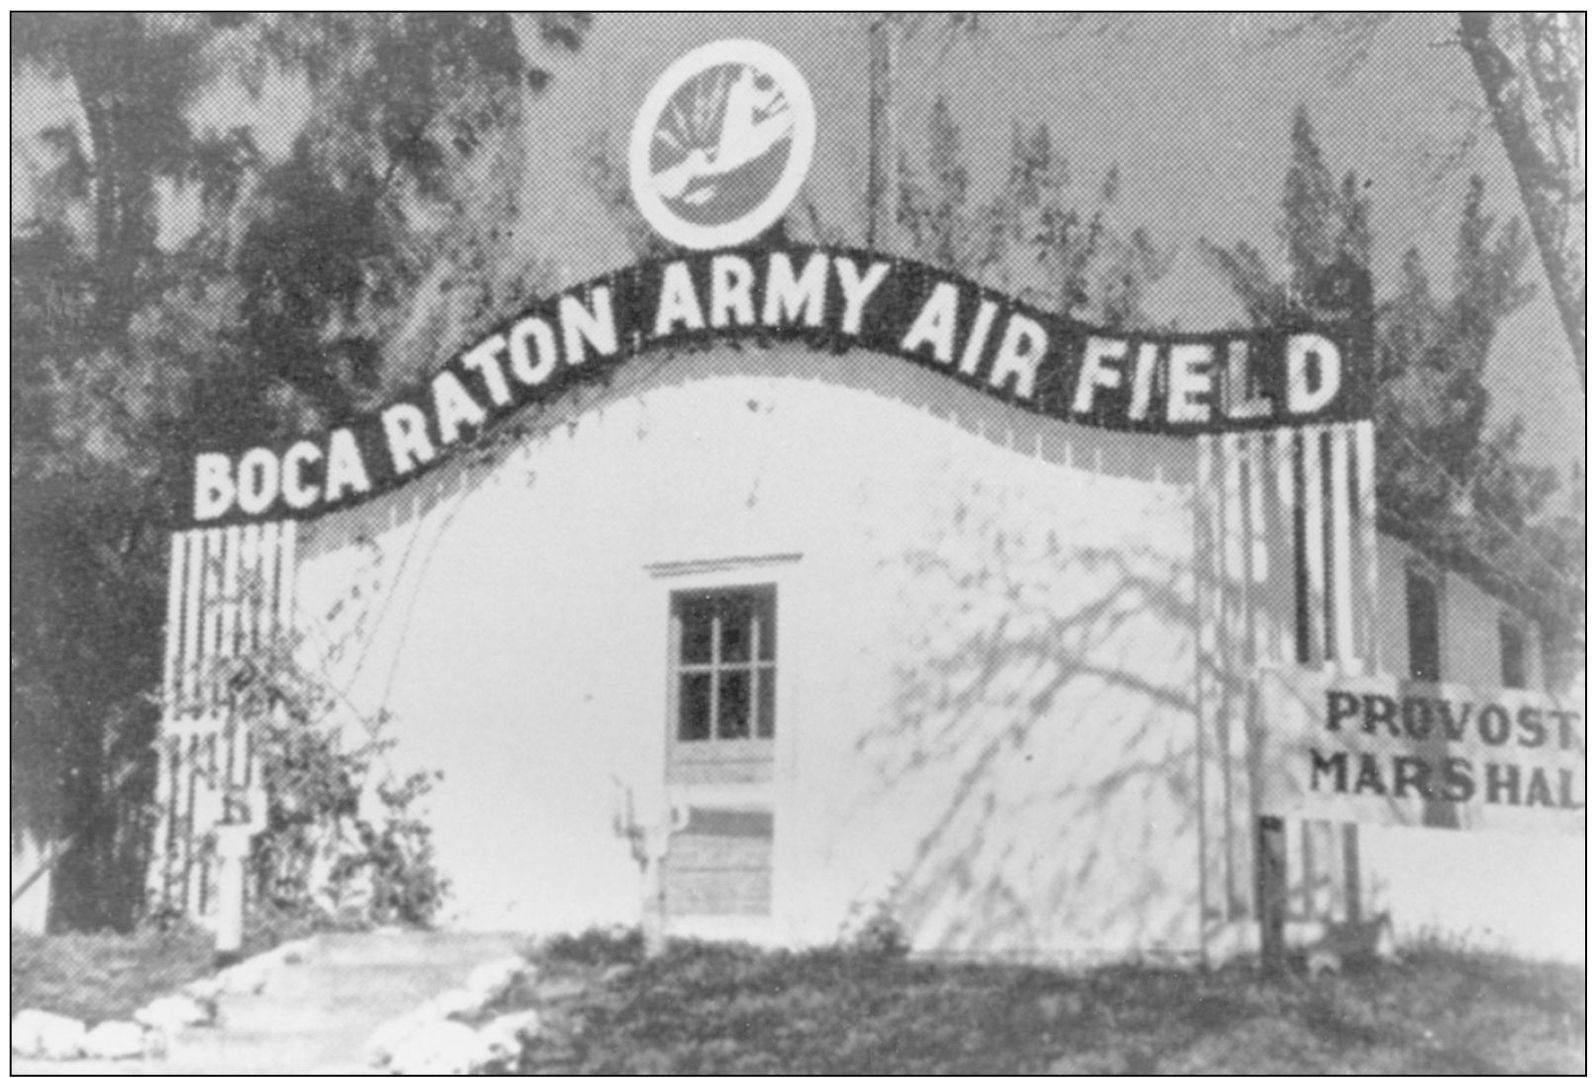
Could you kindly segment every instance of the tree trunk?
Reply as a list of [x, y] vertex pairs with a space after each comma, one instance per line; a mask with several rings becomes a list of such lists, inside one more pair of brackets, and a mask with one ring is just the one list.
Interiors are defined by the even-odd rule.
[[889, 251], [894, 247], [894, 235], [898, 213], [896, 162], [897, 147], [893, 83], [898, 51], [899, 28], [894, 14], [883, 13], [874, 17], [869, 26], [869, 169], [867, 199], [869, 216], [866, 246], [872, 250]]
[[[1521, 45], [1504, 47], [1506, 37], [1496, 33], [1495, 15], [1486, 11], [1459, 13], [1460, 40], [1485, 95], [1495, 127], [1517, 181], [1535, 243], [1573, 355], [1582, 388], [1585, 384], [1584, 190], [1578, 102], [1571, 110], [1548, 98], [1548, 93], [1571, 94], [1577, 101], [1583, 98], [1577, 87], [1557, 84], [1559, 64], [1547, 65], [1539, 50], [1560, 48], [1564, 28], [1558, 24], [1539, 25], [1532, 20], [1576, 16], [1526, 15]], [[1574, 25], [1569, 44], [1581, 55], [1565, 59], [1582, 67], [1583, 25]]]

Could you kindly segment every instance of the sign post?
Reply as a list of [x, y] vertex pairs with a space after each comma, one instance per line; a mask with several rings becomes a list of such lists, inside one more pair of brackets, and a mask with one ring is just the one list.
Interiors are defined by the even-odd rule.
[[1285, 966], [1285, 923], [1287, 911], [1287, 844], [1285, 822], [1281, 817], [1264, 815], [1258, 819], [1258, 846], [1256, 857], [1258, 888], [1257, 905], [1260, 928], [1260, 952], [1264, 969], [1271, 972], [1281, 972]]

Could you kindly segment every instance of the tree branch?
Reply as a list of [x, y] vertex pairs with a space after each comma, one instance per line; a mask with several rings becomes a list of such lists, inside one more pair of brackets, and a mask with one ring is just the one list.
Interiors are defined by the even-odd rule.
[[1522, 73], [1494, 38], [1494, 15], [1488, 12], [1463, 12], [1458, 15], [1461, 42], [1484, 93], [1495, 126], [1515, 176], [1527, 216], [1573, 357], [1582, 388], [1585, 384], [1586, 374], [1584, 317], [1585, 295], [1583, 252], [1568, 250], [1569, 240], [1582, 244], [1582, 236], [1574, 236], [1563, 226], [1573, 209], [1571, 184], [1545, 152], [1528, 115]]

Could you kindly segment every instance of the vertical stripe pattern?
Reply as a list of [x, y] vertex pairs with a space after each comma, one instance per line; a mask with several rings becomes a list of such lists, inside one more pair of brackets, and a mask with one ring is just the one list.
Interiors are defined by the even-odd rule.
[[248, 727], [232, 711], [224, 688], [213, 674], [217, 663], [247, 655], [285, 639], [290, 635], [297, 527], [293, 521], [177, 532], [171, 540], [161, 727], [157, 736], [157, 814], [150, 872], [150, 891], [157, 904], [203, 918], [214, 910], [214, 872], [209, 852], [211, 828], [246, 810], [250, 784], [256, 780]]
[[[1256, 914], [1254, 854], [1261, 786], [1270, 780], [1255, 767], [1250, 747], [1270, 716], [1260, 713], [1256, 679], [1260, 667], [1336, 667], [1348, 673], [1374, 674], [1379, 661], [1373, 424], [1361, 423], [1207, 436], [1197, 439], [1197, 488], [1194, 492], [1196, 582], [1198, 748], [1203, 852], [1203, 900], [1207, 924], [1241, 921]], [[1360, 906], [1347, 881], [1356, 876], [1355, 836], [1320, 821], [1287, 821], [1290, 914], [1301, 917], [1343, 917]]]

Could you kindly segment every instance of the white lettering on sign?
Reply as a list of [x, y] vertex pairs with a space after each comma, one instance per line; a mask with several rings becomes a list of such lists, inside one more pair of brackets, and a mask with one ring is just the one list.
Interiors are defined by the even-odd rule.
[[386, 408], [382, 418], [395, 474], [403, 475], [431, 461], [437, 454], [427, 434], [425, 416], [419, 407], [408, 403], [399, 403]]
[[841, 328], [844, 333], [858, 335], [860, 331], [864, 308], [871, 296], [886, 278], [891, 267], [888, 262], [874, 262], [862, 278], [851, 259], [839, 255], [833, 262], [838, 281], [843, 291], [844, 303]]
[[232, 507], [235, 497], [235, 488], [232, 477], [232, 459], [225, 453], [205, 452], [197, 455], [195, 461], [195, 496], [193, 504], [193, 517], [198, 522], [204, 522], [224, 517]]
[[237, 478], [237, 496], [239, 509], [249, 515], [258, 515], [266, 511], [277, 498], [280, 473], [279, 459], [271, 449], [258, 447], [246, 452], [240, 462]]
[[991, 370], [989, 385], [1000, 390], [1012, 379], [1015, 396], [1028, 401], [1034, 394], [1037, 369], [1047, 351], [1048, 334], [1039, 322], [1016, 313], [1011, 315]]
[[306, 469], [322, 460], [322, 451], [315, 443], [300, 441], [290, 448], [283, 458], [282, 485], [284, 502], [292, 509], [305, 509], [311, 507], [320, 499], [320, 487], [306, 479]]
[[585, 362], [589, 345], [599, 355], [610, 356], [617, 352], [617, 337], [609, 287], [597, 286], [592, 289], [590, 307], [583, 304], [577, 297], [570, 295], [562, 296], [559, 303], [559, 319], [564, 335], [564, 355], [566, 363], [574, 367]]
[[537, 317], [527, 317], [517, 322], [507, 334], [512, 373], [525, 386], [536, 386], [546, 382], [556, 369], [559, 359], [554, 333], [546, 321]]
[[801, 315], [805, 325], [816, 329], [821, 325], [825, 307], [828, 258], [818, 251], [810, 256], [800, 277], [794, 278], [791, 260], [786, 252], [772, 252], [769, 260], [762, 322], [769, 327], [776, 327], [785, 322], [797, 322]]
[[[1092, 410], [1095, 390], [1099, 385], [1114, 389], [1122, 384], [1123, 373], [1117, 363], [1123, 359], [1130, 344], [1125, 340], [1099, 337], [1094, 335], [1088, 339], [1085, 350], [1073, 405], [1073, 410], [1078, 413], [1088, 413]], [[1109, 360], [1115, 361], [1115, 366], [1107, 366]]]
[[587, 369], [702, 333], [730, 340], [798, 339], [839, 352], [856, 349], [902, 357], [978, 390], [1047, 416], [1105, 427], [1180, 435], [1367, 418], [1367, 386], [1349, 376], [1333, 332], [1207, 334], [1164, 339], [1155, 334], [1110, 332], [1036, 310], [933, 267], [848, 250], [722, 250], [634, 266], [543, 299], [460, 353], [400, 398], [319, 439], [274, 448], [247, 447], [233, 455], [207, 449], [194, 457], [191, 517], [196, 524], [285, 513], [307, 515], [374, 494], [410, 480], [517, 409], [586, 380]]
[[352, 431], [345, 428], [340, 428], [333, 431], [329, 441], [328, 462], [325, 497], [328, 502], [335, 502], [350, 494], [360, 495], [368, 493], [371, 489], [370, 479], [357, 441]]
[[903, 352], [915, 352], [928, 344], [932, 346], [932, 354], [939, 363], [947, 364], [953, 361], [954, 336], [958, 313], [958, 289], [952, 283], [942, 282], [937, 285], [901, 342]]
[[1181, 343], [1169, 347], [1169, 389], [1167, 417], [1170, 424], [1207, 424], [1211, 416], [1210, 399], [1213, 387], [1212, 368], [1213, 354], [1210, 345]]
[[754, 278], [753, 268], [746, 259], [736, 256], [724, 255], [714, 257], [711, 266], [711, 287], [710, 324], [718, 329], [732, 325], [751, 325], [755, 323], [752, 293]]
[[1254, 396], [1251, 390], [1252, 376], [1249, 345], [1245, 340], [1230, 342], [1227, 351], [1224, 400], [1227, 417], [1234, 419], [1251, 419], [1267, 417], [1273, 413], [1273, 401], [1265, 396]]
[[686, 262], [673, 262], [666, 266], [663, 275], [659, 303], [653, 330], [655, 337], [667, 336], [681, 328], [691, 330], [703, 330], [705, 322]]
[[1299, 333], [1291, 336], [1287, 346], [1287, 407], [1292, 414], [1303, 415], [1319, 411], [1335, 398], [1340, 389], [1342, 374], [1341, 354], [1334, 343], [1319, 335], [1310, 333]]

